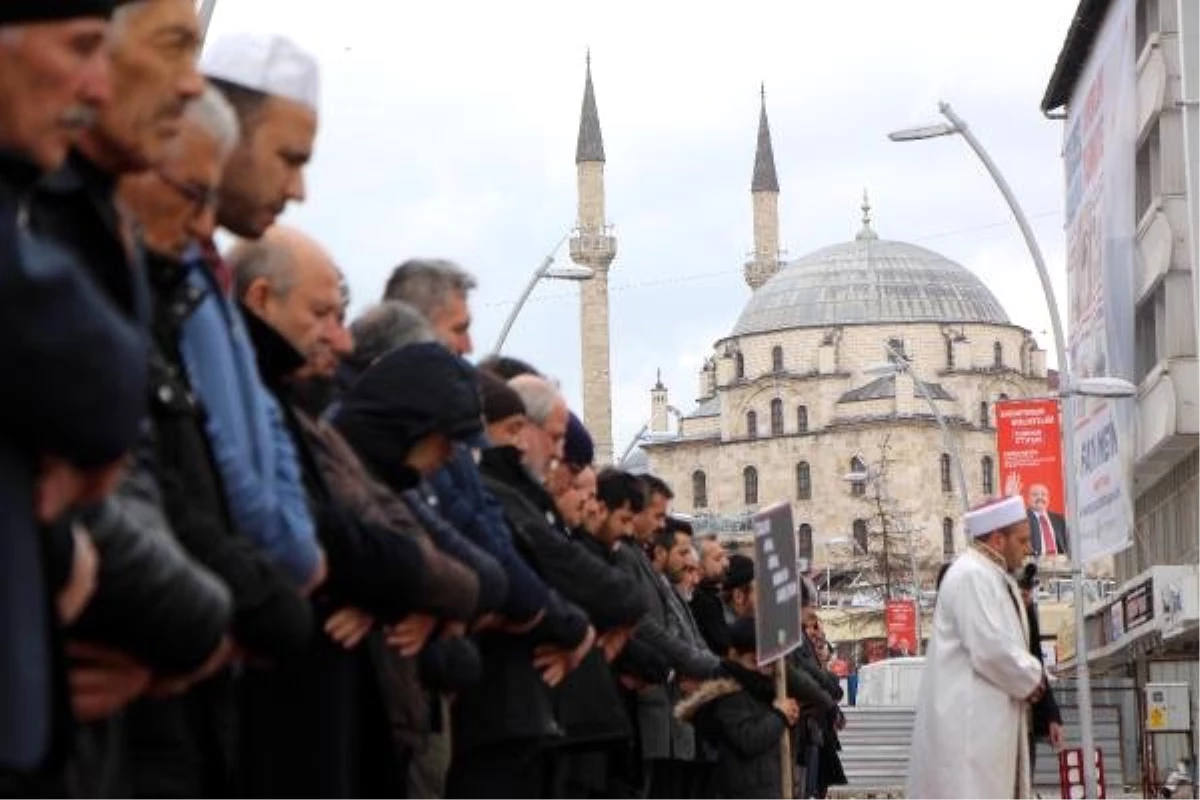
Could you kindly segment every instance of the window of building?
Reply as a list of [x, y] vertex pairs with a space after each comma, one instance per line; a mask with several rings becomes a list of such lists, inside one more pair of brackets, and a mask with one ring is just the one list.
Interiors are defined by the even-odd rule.
[[701, 470], [696, 470], [692, 475], [692, 482], [693, 504], [693, 508], [707, 508], [707, 481], [705, 472]]
[[1160, 331], [1162, 327], [1160, 320], [1165, 316], [1165, 290], [1161, 283], [1137, 305], [1135, 313], [1135, 378], [1138, 383], [1142, 382], [1159, 361], [1161, 352]]
[[783, 372], [784, 368], [783, 348], [777, 345], [772, 348], [772, 371], [778, 373]]
[[810, 500], [812, 495], [811, 475], [809, 462], [801, 461], [796, 465], [796, 485], [797, 499], [802, 500]]
[[770, 408], [770, 418], [771, 434], [775, 436], [783, 435], [784, 431], [783, 400], [776, 398], [771, 401]]
[[987, 401], [981, 401], [979, 408], [979, 427], [988, 428], [990, 423], [989, 404]]
[[951, 518], [947, 517], [942, 519], [943, 553], [944, 558], [948, 558], [953, 556], [955, 552], [954, 539], [954, 523]]
[[894, 363], [898, 359], [907, 359], [905, 349], [904, 340], [900, 338], [889, 338], [888, 343], [887, 360]]
[[806, 523], [802, 523], [797, 530], [797, 559], [803, 559], [811, 566], [813, 559], [814, 548], [812, 526]]
[[1160, 26], [1158, 0], [1139, 0], [1137, 4], [1135, 28], [1135, 58], [1140, 55], [1152, 34], [1159, 32]]
[[984, 456], [981, 460], [981, 485], [982, 491], [985, 496], [992, 496], [995, 492], [995, 476], [993, 459], [989, 456]]
[[757, 438], [757, 415], [755, 411], [752, 410], [747, 412], [746, 417], [747, 436], [751, 438]]
[[993, 346], [993, 366], [998, 369], [1004, 367], [1004, 359], [1003, 346], [1001, 342], [996, 341]]
[[735, 374], [736, 378], [741, 379], [745, 377], [745, 362], [743, 354], [740, 351], [734, 354], [735, 366]]
[[857, 519], [853, 521], [852, 528], [854, 545], [856, 554], [861, 555], [866, 555], [869, 551], [869, 537], [868, 528], [866, 520], [861, 519]]
[[857, 497], [863, 497], [866, 493], [866, 482], [865, 477], [867, 473], [867, 468], [865, 462], [859, 457], [856, 456], [851, 459], [850, 466], [850, 472], [857, 476], [861, 475], [864, 479], [851, 481], [851, 495]]
[[756, 468], [752, 466], [748, 466], [743, 470], [744, 488], [744, 501], [746, 505], [757, 505], [758, 501], [758, 474]]
[[797, 410], [797, 429], [799, 433], [807, 433], [809, 428], [808, 409], [805, 405], [800, 405]]
[[1156, 119], [1147, 132], [1145, 138], [1138, 147], [1135, 165], [1135, 222], [1139, 222], [1151, 208], [1161, 191], [1161, 145], [1159, 131], [1159, 123]]
[[951, 493], [953, 490], [951, 472], [951, 455], [944, 453], [939, 458], [941, 487], [943, 493]]
[[947, 336], [945, 339], [945, 348], [946, 370], [954, 370], [955, 366], [954, 349], [954, 341], [952, 337]]

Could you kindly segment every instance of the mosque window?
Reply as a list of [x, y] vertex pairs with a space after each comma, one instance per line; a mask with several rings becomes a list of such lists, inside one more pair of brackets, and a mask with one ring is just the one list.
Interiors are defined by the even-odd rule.
[[954, 524], [951, 518], [947, 517], [942, 519], [943, 553], [944, 558], [948, 558], [953, 556], [955, 552], [954, 539]]
[[775, 436], [783, 435], [784, 431], [783, 403], [781, 399], [776, 398], [771, 401], [770, 408], [770, 418], [771, 434]]
[[998, 369], [1004, 367], [1004, 361], [1003, 346], [1001, 342], [996, 341], [993, 346], [993, 366]]
[[707, 508], [707, 481], [705, 472], [701, 470], [695, 470], [692, 475], [693, 508]]
[[853, 480], [851, 483], [851, 495], [857, 497], [864, 497], [866, 493], [866, 482], [865, 477], [867, 473], [867, 468], [865, 462], [860, 458], [856, 456], [851, 459], [850, 466], [850, 472], [857, 476], [861, 475], [865, 479], [859, 480]]
[[814, 545], [813, 540], [813, 533], [811, 525], [804, 523], [797, 528], [797, 558], [802, 559], [811, 565], [813, 558]]
[[940, 457], [940, 470], [941, 488], [943, 493], [951, 493], [953, 490], [951, 475], [951, 458], [949, 454], [943, 453]]
[[979, 408], [979, 425], [983, 428], [987, 428], [990, 422], [989, 405], [988, 401], [981, 401]]
[[742, 380], [745, 376], [745, 362], [743, 354], [741, 352], [737, 352], [734, 357], [735, 361], [735, 377]]
[[756, 468], [752, 466], [748, 466], [743, 470], [744, 488], [744, 501], [746, 505], [757, 505], [758, 501], [758, 474]]
[[955, 366], [954, 351], [954, 343], [951, 337], [947, 336], [945, 340], [946, 362], [946, 366], [947, 370], [954, 370]]
[[860, 519], [855, 519], [852, 525], [854, 547], [857, 555], [866, 555], [869, 551], [869, 537], [868, 528], [866, 520]]
[[984, 456], [981, 460], [981, 483], [982, 491], [985, 496], [989, 496], [995, 494], [995, 483], [994, 464], [993, 459], [989, 456]]
[[747, 412], [746, 417], [747, 436], [750, 438], [756, 438], [758, 434], [757, 427], [757, 415], [755, 411], [752, 410]]
[[781, 346], [777, 345], [772, 348], [772, 370], [776, 373], [783, 372], [784, 368], [783, 349]]
[[799, 433], [807, 433], [809, 428], [808, 410], [805, 405], [800, 405], [797, 410], [797, 429]]
[[797, 499], [802, 500], [810, 500], [812, 496], [811, 474], [809, 462], [801, 461], [796, 465], [796, 485]]

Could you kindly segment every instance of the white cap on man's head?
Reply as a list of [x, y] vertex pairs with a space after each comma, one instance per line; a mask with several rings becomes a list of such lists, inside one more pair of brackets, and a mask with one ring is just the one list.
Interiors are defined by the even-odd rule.
[[964, 517], [965, 528], [968, 535], [973, 538], [978, 538], [1025, 520], [1027, 512], [1023, 498], [1019, 494], [989, 503], [968, 512]]
[[225, 36], [205, 47], [200, 60], [200, 70], [206, 77], [223, 81], [265, 94], [291, 100], [316, 110], [318, 106], [319, 68], [316, 59], [287, 38], [276, 34], [258, 33], [238, 33]]

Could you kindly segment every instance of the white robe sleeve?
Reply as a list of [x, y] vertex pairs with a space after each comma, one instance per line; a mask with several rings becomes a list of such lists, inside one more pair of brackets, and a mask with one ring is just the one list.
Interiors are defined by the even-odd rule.
[[968, 654], [972, 667], [982, 676], [1013, 698], [1023, 700], [1035, 690], [1043, 678], [1043, 668], [1037, 658], [1032, 655], [1022, 633], [1021, 621], [1010, 593], [988, 581], [976, 580], [960, 585], [959, 602], [955, 612], [962, 644]]

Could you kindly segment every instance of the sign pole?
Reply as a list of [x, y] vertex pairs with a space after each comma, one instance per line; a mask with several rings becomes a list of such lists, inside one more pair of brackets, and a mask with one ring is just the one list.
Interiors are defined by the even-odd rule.
[[[781, 760], [783, 797], [788, 800], [794, 796], [793, 785], [793, 764], [790, 731], [785, 727], [781, 743]], [[776, 662], [776, 691], [778, 699], [787, 699], [787, 673], [786, 658], [781, 657]]]

